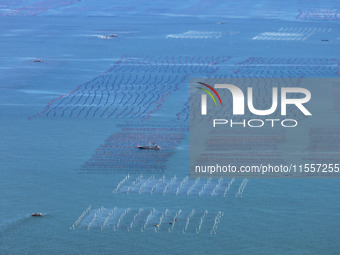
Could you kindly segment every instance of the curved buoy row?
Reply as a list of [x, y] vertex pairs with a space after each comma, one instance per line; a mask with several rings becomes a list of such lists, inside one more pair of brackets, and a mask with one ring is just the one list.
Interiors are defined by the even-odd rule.
[[124, 183], [125, 182], [130, 178], [130, 175], [127, 175], [124, 179], [119, 182], [117, 186], [113, 191], [113, 193], [117, 193], [119, 189]]
[[185, 233], [186, 232], [190, 222], [190, 218], [195, 214], [195, 210], [193, 208], [192, 210], [188, 217], [187, 218], [185, 228], [183, 229], [183, 233]]
[[238, 191], [235, 195], [235, 197], [239, 197], [242, 198], [242, 195], [247, 184], [248, 183], [248, 179], [244, 179], [240, 185]]
[[113, 214], [117, 211], [117, 207], [114, 207], [114, 209], [112, 209], [105, 219], [103, 225], [101, 226], [101, 230], [105, 229], [104, 228], [107, 224], [107, 223]]
[[201, 216], [199, 225], [197, 229], [196, 230], [197, 235], [200, 231], [202, 227], [204, 220], [205, 217], [207, 216], [208, 212], [209, 211], [205, 210], [202, 216]]
[[219, 211], [216, 216], [214, 222], [212, 229], [210, 233], [211, 234], [216, 234], [217, 229], [222, 217], [223, 217], [224, 213], [225, 212]]
[[70, 229], [75, 230], [76, 228], [80, 223], [86, 215], [90, 211], [92, 206], [90, 204], [89, 207], [83, 211], [83, 212], [78, 218], [75, 222], [70, 228]]
[[89, 230], [94, 222], [95, 222], [96, 219], [98, 214], [99, 214], [103, 211], [107, 209], [105, 208], [103, 206], [101, 207], [95, 212], [93, 217], [87, 227], [87, 230]]

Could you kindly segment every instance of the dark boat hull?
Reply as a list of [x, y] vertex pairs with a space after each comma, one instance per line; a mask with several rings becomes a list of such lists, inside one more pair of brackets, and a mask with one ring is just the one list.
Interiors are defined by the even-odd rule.
[[160, 150], [160, 148], [154, 147], [140, 146], [138, 146], [139, 149], [150, 150]]
[[43, 215], [40, 213], [32, 213], [31, 216], [36, 217], [41, 217]]

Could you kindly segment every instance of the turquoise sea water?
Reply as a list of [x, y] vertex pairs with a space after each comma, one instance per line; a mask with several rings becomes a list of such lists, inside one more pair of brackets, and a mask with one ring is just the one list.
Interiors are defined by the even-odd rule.
[[[1, 136], [0, 153], [1, 189], [0, 254], [208, 254], [338, 254], [340, 250], [338, 239], [340, 223], [339, 184], [338, 179], [250, 179], [241, 197], [236, 195], [243, 180], [236, 179], [225, 197], [218, 195], [189, 196], [183, 191], [176, 194], [149, 193], [145, 190], [153, 187], [149, 182], [140, 193], [112, 192], [129, 173], [132, 181], [142, 174], [144, 178], [177, 178], [182, 181], [189, 172], [189, 142], [188, 123], [185, 119], [190, 77], [211, 77], [224, 75], [250, 77], [337, 77], [339, 73], [339, 7], [337, 1], [291, 1], [279, 4], [273, 1], [220, 2], [216, 1], [158, 2], [58, 1], [4, 1], [0, 6], [0, 132]], [[151, 171], [152, 159], [144, 166], [141, 158], [130, 144], [143, 142], [143, 135], [154, 137], [169, 144], [159, 156], [159, 170]], [[122, 114], [100, 115], [105, 108], [92, 108], [88, 115], [84, 113], [94, 104], [102, 105], [98, 94], [106, 95], [105, 84], [109, 84], [118, 99], [108, 110], [120, 109]], [[112, 148], [117, 148], [107, 158], [115, 162], [112, 167], [90, 168], [88, 162], [99, 164], [107, 161], [100, 150], [111, 141]], [[132, 101], [127, 101], [125, 108], [119, 108], [119, 101], [134, 97], [145, 89], [148, 93], [139, 110]], [[110, 218], [106, 227], [101, 230], [106, 216], [99, 214], [88, 227], [95, 213], [103, 205], [108, 212], [117, 207], [117, 213]], [[90, 204], [91, 210], [75, 230], [69, 229]], [[127, 228], [140, 208], [148, 213], [135, 221], [135, 227], [128, 232]], [[138, 78], [146, 86], [122, 95], [134, 82]], [[224, 212], [215, 234], [211, 233], [215, 218], [219, 211]], [[169, 221], [179, 209], [183, 211], [171, 232]], [[52, 106], [60, 105], [47, 116], [44, 110], [48, 103], [61, 96], [62, 98], [52, 102]], [[165, 216], [159, 231], [153, 226], [168, 209], [170, 217]], [[79, 85], [83, 98], [90, 96], [86, 102], [77, 94], [72, 100], [73, 92]], [[196, 232], [205, 209], [207, 213], [200, 232]], [[181, 126], [181, 131], [165, 130], [158, 125], [169, 127]], [[163, 90], [157, 91], [167, 79], [175, 79]], [[30, 217], [31, 212], [42, 212], [45, 216], [41, 218]], [[148, 214], [154, 207], [155, 213], [143, 229]], [[116, 33], [118, 38], [104, 39], [99, 37]], [[185, 228], [186, 222], [193, 208], [195, 213]], [[145, 109], [151, 112], [148, 118], [140, 113]], [[155, 79], [156, 89], [147, 87]], [[33, 63], [36, 58], [44, 59], [44, 63]], [[145, 59], [145, 69], [137, 66]], [[151, 132], [144, 131], [151, 126], [157, 129]], [[126, 216], [122, 215], [126, 208], [130, 209]], [[135, 116], [126, 112], [138, 111]]]

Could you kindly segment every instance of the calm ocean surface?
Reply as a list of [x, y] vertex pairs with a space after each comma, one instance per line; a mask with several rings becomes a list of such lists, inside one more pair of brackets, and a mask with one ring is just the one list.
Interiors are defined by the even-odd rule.
[[[258, 60], [252, 67], [242, 69], [245, 75], [252, 72], [254, 77], [336, 77], [339, 73], [339, 3], [335, 1], [291, 1], [279, 3], [275, 1], [228, 1], [224, 4], [214, 1], [190, 1], [185, 4], [180, 1], [164, 2], [72, 1], [43, 1], [31, 1], [0, 2], [0, 194], [0, 254], [251, 254], [340, 254], [340, 205], [339, 201], [340, 181], [336, 179], [250, 179], [241, 197], [235, 197], [243, 179], [235, 180], [226, 196], [188, 196], [184, 193], [163, 195], [159, 192], [152, 195], [144, 193], [111, 193], [129, 172], [132, 180], [143, 174], [144, 179], [151, 176], [149, 169], [142, 169], [137, 161], [133, 174], [127, 170], [84, 174], [84, 166], [112, 134], [123, 133], [122, 125], [132, 125], [135, 129], [151, 123], [173, 124], [189, 96], [189, 78], [219, 75], [236, 75], [237, 65], [251, 58]], [[219, 69], [213, 74], [198, 68], [178, 82], [178, 88], [170, 93], [148, 120], [135, 117], [110, 117], [65, 115], [34, 116], [43, 112], [49, 101], [68, 93], [100, 76], [122, 58], [140, 59], [147, 58], [154, 65], [165, 65], [167, 59], [180, 66], [194, 57], [201, 66], [213, 59]], [[153, 176], [158, 179], [164, 176], [169, 180], [175, 176], [181, 180], [189, 174], [189, 132], [183, 130], [181, 137], [171, 151], [171, 155], [162, 162], [163, 169]], [[153, 225], [159, 222], [161, 213], [168, 209], [171, 213], [183, 211], [172, 232], [168, 219], [157, 232]], [[106, 217], [100, 215], [90, 224], [91, 217], [102, 205], [109, 211], [117, 207], [119, 212], [114, 220], [101, 230]], [[128, 226], [140, 208], [146, 211], [156, 208], [158, 216], [150, 216], [147, 226], [143, 229], [147, 214], [134, 222], [135, 227], [128, 231]], [[90, 204], [92, 210], [75, 230], [69, 229]], [[218, 211], [224, 212], [215, 234], [210, 234]], [[120, 65], [132, 77], [136, 72], [125, 59]], [[200, 233], [196, 233], [202, 213], [208, 211]], [[277, 68], [283, 60], [292, 65], [292, 69]], [[195, 213], [186, 229], [185, 224], [193, 208]], [[104, 39], [99, 37], [114, 33], [118, 38]], [[44, 217], [31, 217], [31, 212], [42, 212]], [[173, 70], [163, 72], [172, 77], [177, 75]], [[36, 58], [44, 59], [44, 63], [33, 63]], [[112, 80], [121, 73], [112, 71]], [[121, 214], [128, 207], [131, 211], [125, 216]], [[124, 93], [124, 87], [113, 88]], [[180, 125], [187, 126], [188, 122], [183, 120]], [[112, 157], [119, 160], [119, 152]], [[304, 142], [298, 136], [296, 142]], [[180, 80], [182, 72], [177, 71]], [[163, 131], [158, 130], [159, 138]]]

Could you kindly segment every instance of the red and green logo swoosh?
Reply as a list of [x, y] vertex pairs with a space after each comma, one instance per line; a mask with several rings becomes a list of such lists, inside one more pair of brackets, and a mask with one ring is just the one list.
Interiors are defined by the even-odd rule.
[[[211, 86], [207, 84], [201, 82], [197, 82], [200, 84], [210, 89], [217, 97], [222, 107], [222, 102], [220, 97], [216, 90]], [[204, 88], [198, 87], [197, 88], [207, 93], [213, 100], [215, 104], [216, 105], [217, 105], [216, 101], [212, 93], [208, 90]]]

